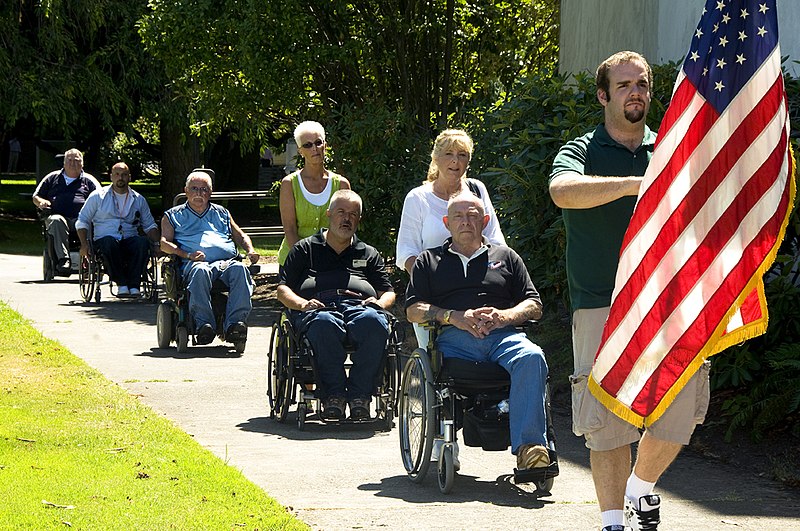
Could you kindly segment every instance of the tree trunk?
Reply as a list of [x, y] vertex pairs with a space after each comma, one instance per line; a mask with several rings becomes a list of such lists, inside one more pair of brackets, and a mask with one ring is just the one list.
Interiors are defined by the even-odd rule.
[[166, 119], [161, 119], [160, 136], [162, 152], [161, 167], [161, 181], [162, 205], [165, 210], [173, 206], [173, 199], [179, 193], [183, 192], [186, 178], [193, 168], [200, 166], [200, 163], [196, 148], [196, 140], [190, 136], [189, 131]]

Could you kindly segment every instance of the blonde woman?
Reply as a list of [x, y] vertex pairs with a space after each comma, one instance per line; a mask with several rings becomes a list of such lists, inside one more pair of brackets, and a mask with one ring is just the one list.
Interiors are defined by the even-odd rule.
[[300, 154], [304, 160], [303, 168], [283, 178], [280, 188], [279, 204], [282, 224], [285, 236], [279, 249], [278, 260], [279, 266], [283, 265], [290, 249], [299, 240], [317, 233], [322, 228], [327, 227], [327, 218], [325, 214], [332, 194], [338, 190], [351, 188], [349, 180], [325, 168], [325, 151], [327, 146], [324, 128], [318, 122], [306, 121], [298, 125], [293, 134]]
[[485, 212], [491, 219], [482, 233], [491, 244], [505, 245], [505, 240], [498, 223], [492, 203], [485, 185], [480, 181], [466, 176], [474, 145], [472, 139], [464, 130], [448, 129], [440, 133], [434, 143], [426, 182], [410, 191], [405, 198], [401, 218], [396, 251], [396, 265], [410, 273], [417, 256], [426, 249], [441, 246], [450, 234], [442, 221], [447, 212], [447, 204], [450, 197], [467, 189], [482, 200]]

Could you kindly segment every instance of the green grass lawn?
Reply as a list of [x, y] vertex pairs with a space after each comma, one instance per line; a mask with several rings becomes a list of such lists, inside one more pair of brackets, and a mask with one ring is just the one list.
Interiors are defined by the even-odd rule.
[[95, 371], [56, 342], [48, 340], [5, 304], [0, 302], [0, 500], [0, 529], [101, 529], [105, 530], [220, 529], [304, 529], [308, 528], [235, 469], [228, 466], [171, 423]]

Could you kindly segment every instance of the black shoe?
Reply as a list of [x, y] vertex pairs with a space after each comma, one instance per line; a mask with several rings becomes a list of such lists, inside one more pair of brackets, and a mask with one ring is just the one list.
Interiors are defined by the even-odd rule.
[[228, 327], [225, 336], [226, 341], [233, 343], [241, 341], [245, 341], [247, 338], [247, 325], [242, 322], [237, 322]]
[[639, 508], [637, 509], [634, 503], [626, 495], [624, 513], [626, 522], [632, 531], [656, 531], [660, 522], [660, 504], [661, 502], [659, 494], [649, 494], [639, 498]]
[[71, 273], [72, 270], [70, 260], [69, 258], [63, 258], [58, 261], [56, 266], [58, 271], [63, 274], [64, 273]]
[[196, 337], [196, 343], [199, 345], [205, 345], [209, 344], [214, 340], [215, 332], [213, 327], [209, 324], [203, 324], [197, 332]]
[[370, 416], [369, 406], [370, 407], [370, 398], [354, 398], [349, 401], [350, 415], [350, 420], [361, 420], [368, 419]]
[[323, 401], [323, 405], [322, 418], [328, 420], [340, 420], [344, 419], [345, 398], [339, 396], [332, 396]]

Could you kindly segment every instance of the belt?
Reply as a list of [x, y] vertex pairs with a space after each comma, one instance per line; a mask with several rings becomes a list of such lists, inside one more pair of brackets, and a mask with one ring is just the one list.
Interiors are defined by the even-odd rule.
[[317, 293], [312, 297], [320, 300], [331, 299], [344, 297], [351, 298], [364, 299], [364, 295], [360, 293], [356, 292], [346, 289], [332, 289], [330, 290], [325, 290]]

